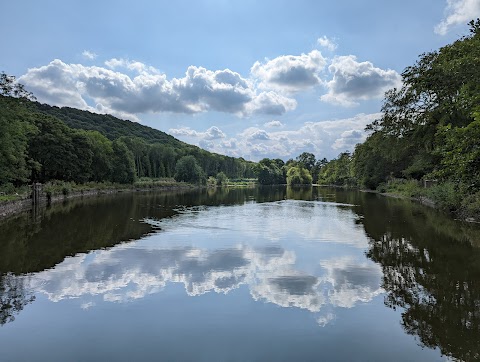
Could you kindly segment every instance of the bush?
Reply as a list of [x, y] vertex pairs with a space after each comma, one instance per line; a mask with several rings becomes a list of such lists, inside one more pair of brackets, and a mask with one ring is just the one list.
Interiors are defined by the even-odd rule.
[[438, 184], [426, 190], [426, 195], [441, 209], [453, 212], [459, 209], [465, 194], [464, 185], [452, 182], [443, 182], [445, 183]]
[[480, 192], [478, 192], [473, 194], [469, 195], [462, 200], [460, 207], [457, 213], [461, 217], [465, 219], [473, 219], [480, 222]]
[[287, 184], [290, 185], [311, 185], [312, 183], [312, 177], [307, 169], [306, 169], [302, 167], [291, 167], [287, 172]]
[[228, 178], [224, 172], [219, 172], [216, 177], [216, 184], [219, 186], [225, 186], [227, 185], [229, 181]]

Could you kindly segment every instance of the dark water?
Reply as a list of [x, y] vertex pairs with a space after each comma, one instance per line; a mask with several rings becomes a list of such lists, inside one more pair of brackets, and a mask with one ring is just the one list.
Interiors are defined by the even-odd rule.
[[412, 203], [363, 193], [319, 188], [293, 189], [279, 188], [206, 190], [183, 193], [138, 193], [73, 201], [0, 222], [0, 360], [5, 361], [435, 361], [457, 360], [472, 361], [480, 359], [480, 230], [478, 226], [461, 224], [433, 210]]

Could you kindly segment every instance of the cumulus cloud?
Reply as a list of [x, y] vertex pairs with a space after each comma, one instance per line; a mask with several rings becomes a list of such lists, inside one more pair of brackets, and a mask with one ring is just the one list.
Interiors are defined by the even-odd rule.
[[326, 60], [318, 50], [313, 50], [307, 54], [302, 53], [300, 56], [291, 55], [281, 56], [271, 60], [267, 60], [263, 63], [256, 61], [251, 69], [251, 74], [261, 81], [261, 86], [265, 88], [278, 89], [290, 92], [294, 92], [313, 87], [321, 83], [320, 73], [324, 68], [326, 64]]
[[435, 26], [434, 30], [436, 34], [444, 35], [454, 26], [468, 23], [471, 20], [480, 17], [480, 1], [476, 0], [447, 0], [447, 6], [445, 10], [445, 17], [440, 23]]
[[269, 140], [271, 139], [268, 133], [264, 130], [252, 128], [249, 129], [248, 129], [244, 132], [246, 135], [246, 139], [250, 141], [255, 140]]
[[343, 106], [350, 106], [357, 105], [358, 100], [365, 100], [382, 97], [385, 91], [401, 84], [401, 76], [394, 70], [385, 70], [375, 67], [370, 61], [358, 62], [355, 56], [350, 55], [346, 56], [340, 56], [334, 58], [328, 69], [333, 75], [333, 79], [326, 84], [329, 93], [320, 97], [322, 101]]
[[284, 124], [277, 120], [272, 120], [272, 121], [264, 123], [264, 126], [268, 128], [279, 128], [284, 127]]
[[82, 53], [82, 55], [85, 59], [92, 60], [96, 59], [98, 55], [93, 52], [86, 50], [85, 49]]
[[176, 129], [169, 129], [169, 133], [175, 136], [183, 136], [195, 138], [200, 138], [206, 140], [222, 139], [226, 137], [225, 133], [221, 129], [216, 126], [209, 127], [205, 132], [199, 132], [188, 127], [183, 127]]
[[352, 151], [355, 145], [364, 141], [367, 135], [364, 130], [366, 125], [381, 117], [380, 113], [374, 114], [359, 114], [350, 118], [317, 122], [306, 122], [295, 130], [268, 129], [269, 131], [256, 127], [249, 127], [236, 135], [234, 143], [215, 142], [214, 146], [209, 148], [216, 152], [249, 159], [257, 161], [265, 157], [272, 158], [281, 158], [285, 159], [294, 158], [303, 152], [313, 152], [319, 159], [324, 157], [331, 159], [337, 156], [342, 151]]
[[[144, 113], [169, 112], [190, 114], [209, 111], [217, 111], [246, 116], [259, 113], [270, 114], [281, 114], [296, 107], [296, 101], [274, 92], [258, 92], [251, 81], [228, 69], [213, 71], [201, 67], [189, 66], [184, 77], [169, 79], [157, 70], [140, 62], [114, 58], [104, 63], [106, 67], [86, 66], [79, 64], [68, 64], [57, 59], [44, 66], [30, 69], [20, 79], [37, 97], [39, 101], [61, 106], [70, 106], [93, 111], [108, 110], [112, 113], [133, 116]], [[118, 70], [124, 70], [135, 73], [132, 76]], [[90, 98], [96, 105], [86, 104]]]
[[317, 39], [317, 43], [321, 46], [329, 50], [329, 51], [333, 51], [336, 50], [337, 46], [336, 42], [334, 40], [330, 39], [326, 36], [320, 37], [322, 38]]
[[287, 112], [295, 109], [297, 105], [296, 99], [289, 98], [272, 91], [268, 92], [262, 92], [248, 105], [246, 111], [247, 114], [257, 113], [273, 115], [280, 115]]
[[343, 132], [338, 139], [336, 139], [331, 148], [338, 150], [338, 149], [343, 150], [352, 150], [356, 144], [363, 142], [366, 137], [366, 133], [359, 130], [349, 130]]

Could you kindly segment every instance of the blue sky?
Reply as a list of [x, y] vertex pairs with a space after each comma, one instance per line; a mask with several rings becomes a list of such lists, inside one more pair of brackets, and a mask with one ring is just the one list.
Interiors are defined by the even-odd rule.
[[467, 33], [469, 20], [480, 16], [480, 0], [350, 1], [249, 1], [206, 0], [148, 1], [33, 1], [17, 0], [3, 3], [0, 27], [4, 51], [0, 58], [0, 70], [15, 76], [43, 102], [54, 105], [75, 107], [137, 121], [214, 152], [258, 160], [264, 157], [289, 159], [305, 151], [330, 159], [365, 139], [364, 126], [379, 117], [383, 91], [400, 84], [400, 74], [405, 67], [412, 65], [421, 53], [435, 50]]

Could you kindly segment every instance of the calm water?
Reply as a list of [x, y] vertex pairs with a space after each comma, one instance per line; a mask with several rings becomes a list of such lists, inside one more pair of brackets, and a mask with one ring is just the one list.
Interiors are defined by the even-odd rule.
[[464, 225], [430, 209], [411, 203], [370, 194], [321, 188], [295, 189], [278, 188], [206, 190], [184, 193], [136, 193], [74, 201], [0, 222], [0, 360], [5, 361], [377, 361], [441, 361], [458, 359], [467, 361], [480, 360], [480, 227]]

